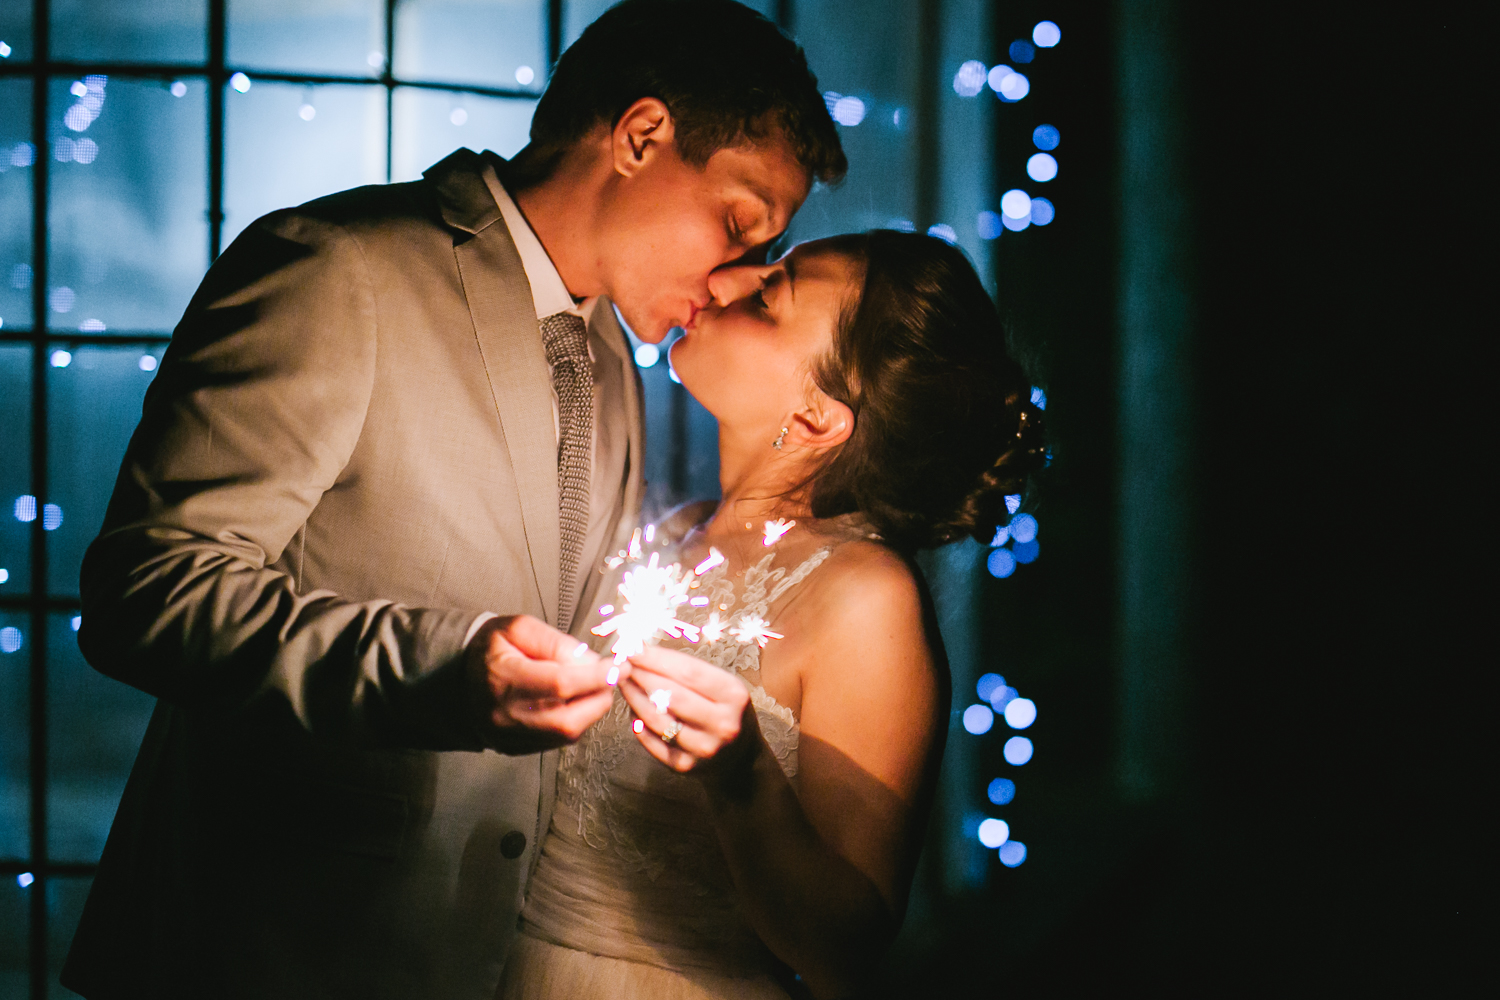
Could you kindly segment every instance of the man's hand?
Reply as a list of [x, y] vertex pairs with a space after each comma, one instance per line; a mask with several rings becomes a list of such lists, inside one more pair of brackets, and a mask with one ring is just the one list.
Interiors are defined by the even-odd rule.
[[628, 663], [616, 670], [610, 660], [599, 657], [584, 644], [531, 616], [493, 618], [481, 625], [466, 649], [467, 664], [479, 710], [481, 732], [487, 745], [506, 754], [521, 754], [550, 749], [576, 741], [612, 704], [615, 683], [629, 672]]

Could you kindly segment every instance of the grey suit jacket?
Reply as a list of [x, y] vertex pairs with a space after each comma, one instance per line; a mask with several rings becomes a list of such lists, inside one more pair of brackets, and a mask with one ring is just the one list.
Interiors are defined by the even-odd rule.
[[[251, 226], [212, 267], [185, 314], [148, 394], [101, 531], [83, 562], [81, 648], [96, 669], [159, 697], [63, 973], [63, 983], [87, 997], [492, 998], [550, 808], [556, 754], [507, 757], [483, 749], [463, 693], [462, 640], [477, 611], [556, 616], [560, 539], [550, 376], [523, 267], [472, 151], [458, 150], [415, 183], [357, 189], [268, 216]], [[622, 547], [640, 508], [642, 449], [639, 379], [612, 309], [601, 302], [592, 322], [625, 371], [628, 450], [618, 495], [596, 499], [622, 512], [611, 549]]]

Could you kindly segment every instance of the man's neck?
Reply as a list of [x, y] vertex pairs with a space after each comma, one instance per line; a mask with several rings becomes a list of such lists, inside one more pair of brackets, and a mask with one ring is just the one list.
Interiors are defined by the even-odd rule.
[[511, 196], [544, 248], [571, 295], [576, 299], [591, 298], [604, 292], [597, 274], [597, 255], [594, 249], [595, 213], [606, 178], [587, 162], [587, 157], [568, 155], [548, 179], [519, 191], [510, 191]]

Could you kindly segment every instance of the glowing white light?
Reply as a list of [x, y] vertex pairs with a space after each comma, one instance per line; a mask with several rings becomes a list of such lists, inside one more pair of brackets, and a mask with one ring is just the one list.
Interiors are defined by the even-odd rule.
[[81, 628], [82, 616], [73, 616], [70, 620], [70, 624], [72, 631], [77, 632]]
[[915, 227], [914, 223], [905, 219], [896, 218], [888, 220], [886, 228], [904, 232], [915, 232]]
[[373, 50], [367, 54], [367, 63], [371, 68], [378, 69], [384, 65], [385, 61], [385, 57], [383, 52]]
[[1005, 78], [1015, 72], [1010, 66], [1003, 64], [997, 64], [988, 71], [987, 82], [991, 89], [998, 94], [1002, 83]]
[[1031, 699], [1023, 698], [1015, 698], [1006, 705], [1004, 711], [1004, 718], [1010, 727], [1017, 730], [1022, 730], [1031, 726], [1036, 720], [1037, 712], [1035, 704]]
[[1009, 531], [1008, 526], [1001, 525], [997, 526], [995, 534], [989, 544], [993, 549], [1004, 545], [1009, 539]]
[[1012, 780], [1004, 778], [996, 778], [988, 785], [987, 794], [990, 801], [997, 805], [1007, 805], [1014, 799], [1015, 791], [1015, 785]]
[[1033, 44], [1021, 39], [1012, 42], [1008, 50], [1009, 57], [1019, 63], [1026, 64], [1032, 62], [1035, 56], [1035, 49]]
[[639, 719], [635, 719], [632, 723], [632, 731], [637, 734], [643, 733], [645, 727], [643, 721]]
[[10, 157], [10, 164], [14, 167], [30, 167], [35, 161], [35, 149], [30, 142], [20, 142], [11, 148]]
[[73, 359], [72, 353], [66, 350], [59, 349], [52, 352], [49, 359], [52, 367], [57, 368], [67, 368]]
[[988, 848], [996, 848], [1005, 843], [1009, 837], [1009, 826], [1005, 821], [994, 818], [987, 818], [978, 825], [978, 838], [983, 845]]
[[657, 345], [648, 343], [643, 343], [635, 349], [634, 356], [636, 364], [642, 368], [651, 368], [660, 360], [660, 351]]
[[996, 688], [1004, 685], [1005, 681], [1003, 677], [992, 672], [983, 674], [977, 682], [976, 689], [979, 697], [987, 702]]
[[1029, 216], [1031, 199], [1022, 189], [1012, 189], [1004, 194], [1001, 199], [1001, 211], [1006, 218], [1018, 220]]
[[717, 610], [710, 613], [709, 618], [700, 629], [702, 641], [710, 644], [720, 641], [723, 637], [728, 625], [727, 621], [721, 619]]
[[854, 96], [842, 96], [836, 101], [832, 110], [832, 117], [840, 124], [851, 127], [859, 125], [864, 119], [867, 111], [865, 103], [859, 98]]
[[1008, 867], [1014, 868], [1023, 863], [1027, 856], [1027, 849], [1025, 844], [1017, 841], [1008, 841], [1000, 846], [998, 854], [1001, 863]]
[[705, 607], [710, 603], [710, 599], [706, 597], [696, 597], [690, 599], [689, 604], [694, 607]]
[[53, 148], [53, 155], [55, 160], [62, 163], [71, 162], [74, 154], [75, 146], [72, 140], [66, 137], [60, 137], [54, 141]]
[[1020, 514], [1012, 519], [1009, 528], [1011, 536], [1018, 542], [1022, 543], [1029, 542], [1036, 538], [1038, 530], [1038, 522], [1031, 514]]
[[523, 86], [531, 84], [535, 78], [535, 72], [531, 66], [522, 65], [517, 68], [514, 75], [517, 83]]
[[449, 116], [451, 124], [458, 126], [462, 126], [467, 122], [468, 114], [465, 108], [455, 108], [451, 111]]
[[[624, 573], [618, 589], [622, 600], [621, 610], [591, 630], [600, 637], [617, 634], [612, 650], [616, 665], [642, 651], [647, 643], [655, 642], [659, 635], [685, 637], [698, 642], [699, 628], [676, 619], [676, 609], [689, 600], [690, 573], [684, 573], [679, 565], [659, 566], [660, 553], [652, 553], [648, 563], [633, 568]], [[632, 540], [632, 549], [639, 553], [639, 528]]]
[[1039, 544], [1035, 539], [1029, 542], [1017, 543], [1011, 548], [1018, 563], [1027, 564], [1034, 562], [1039, 557]]
[[974, 735], [981, 735], [990, 731], [994, 722], [994, 714], [989, 706], [981, 704], [974, 704], [965, 709], [962, 719], [965, 730]]
[[1034, 145], [1039, 149], [1045, 151], [1054, 150], [1060, 143], [1060, 132], [1055, 126], [1044, 124], [1035, 128], [1032, 136]]
[[974, 97], [984, 88], [987, 76], [987, 70], [985, 64], [977, 60], [969, 60], [962, 64], [954, 77], [952, 86], [955, 92], [963, 97]]
[[102, 321], [96, 318], [91, 318], [83, 321], [79, 327], [80, 332], [89, 333], [96, 333], [105, 332], [106, 326]]
[[72, 158], [74, 162], [86, 165], [94, 162], [98, 155], [99, 147], [92, 139], [84, 138], [74, 142]]
[[1042, 410], [1046, 410], [1047, 398], [1044, 390], [1039, 387], [1033, 386], [1030, 398], [1031, 404]]
[[[19, 887], [25, 889], [34, 883], [34, 876], [29, 872], [23, 872], [17, 875], [16, 881]], [[8, 51], [4, 54], [8, 55]]]
[[1017, 102], [1024, 98], [1029, 92], [1030, 86], [1028, 78], [1021, 74], [1012, 72], [1001, 80], [998, 92], [1002, 99], [1009, 102]]
[[56, 530], [63, 523], [63, 513], [60, 507], [54, 504], [47, 504], [43, 506], [42, 518], [44, 531]]
[[770, 630], [767, 623], [761, 616], [753, 614], [741, 618], [738, 624], [730, 628], [728, 632], [744, 644], [754, 642], [761, 648], [765, 648], [770, 639], [784, 638], [783, 634]]
[[148, 372], [156, 371], [159, 363], [155, 356], [148, 354], [143, 354], [138, 361], [138, 366], [141, 371]]
[[36, 497], [29, 495], [18, 496], [13, 505], [13, 514], [16, 520], [25, 523], [29, 523], [35, 520], [37, 515]]
[[1027, 162], [1027, 174], [1033, 180], [1039, 182], [1048, 182], [1056, 177], [1058, 170], [1057, 160], [1051, 154], [1044, 152], [1039, 152], [1031, 156]]
[[12, 47], [8, 44], [0, 40], [0, 58], [8, 58], [12, 52]]
[[768, 521], [764, 522], [763, 545], [769, 547], [781, 539], [797, 523], [794, 519], [789, 521], [784, 518], [778, 518], [774, 521]]
[[229, 82], [232, 89], [241, 94], [247, 93], [251, 86], [251, 82], [248, 76], [242, 72], [236, 72], [231, 77]]
[[309, 103], [304, 103], [299, 109], [298, 114], [301, 119], [305, 121], [310, 121], [314, 119], [316, 115], [316, 108]]
[[620, 668], [615, 665], [611, 665], [607, 671], [606, 676], [606, 683], [610, 686], [614, 686], [618, 684], [620, 673]]
[[932, 225], [927, 232], [927, 235], [941, 239], [950, 244], [956, 244], [957, 240], [957, 235], [954, 229], [950, 226], [943, 223]]
[[10, 573], [7, 568], [0, 567], [0, 585], [8, 582]]
[[1059, 43], [1061, 35], [1059, 26], [1053, 22], [1045, 20], [1035, 25], [1032, 35], [1032, 41], [1040, 48], [1050, 48], [1055, 46]]
[[702, 576], [714, 567], [725, 563], [726, 559], [720, 551], [715, 547], [711, 546], [707, 557], [693, 568], [695, 576]]
[[1003, 712], [1005, 707], [1019, 695], [1016, 689], [1007, 685], [1002, 685], [995, 688], [989, 699], [992, 710], [996, 712]]
[[20, 630], [14, 627], [6, 627], [0, 630], [0, 652], [11, 654], [21, 650], [23, 643], [23, 636]]
[[1020, 766], [1025, 764], [1032, 758], [1034, 750], [1032, 742], [1029, 738], [1021, 736], [1013, 736], [1004, 744], [1003, 755], [1006, 761], [1015, 766]]
[[10, 273], [10, 283], [12, 287], [21, 290], [29, 288], [33, 277], [33, 271], [30, 265], [22, 263], [13, 266]]
[[1006, 495], [1005, 500], [1007, 511], [1013, 515], [1018, 511], [1021, 503], [1021, 495]]
[[84, 97], [88, 92], [88, 87], [80, 80], [74, 82], [70, 85], [69, 92], [76, 97]]
[[1015, 556], [1006, 548], [994, 548], [987, 557], [986, 564], [988, 570], [992, 576], [1002, 579], [1008, 577], [1014, 573], [1016, 566]]
[[999, 215], [992, 211], [986, 210], [979, 213], [976, 218], [976, 227], [981, 238], [987, 240], [992, 240], [998, 237], [1004, 229]]
[[1032, 223], [1042, 227], [1052, 222], [1055, 215], [1054, 205], [1046, 198], [1034, 198], [1032, 202]]
[[644, 542], [649, 545], [653, 543], [656, 535], [656, 528], [655, 524], [649, 524], [645, 526], [643, 534]]
[[600, 605], [599, 612], [600, 614], [606, 616], [613, 613], [615, 607], [611, 604]]
[[656, 689], [650, 693], [649, 698], [654, 708], [661, 714], [667, 714], [670, 708], [671, 696], [671, 692], [667, 689]]
[[669, 366], [668, 371], [670, 380], [674, 383], [678, 384], [682, 384], [682, 380], [674, 368]]
[[639, 559], [642, 555], [642, 529], [638, 527], [633, 531], [631, 540], [627, 548], [628, 557], [632, 559]]

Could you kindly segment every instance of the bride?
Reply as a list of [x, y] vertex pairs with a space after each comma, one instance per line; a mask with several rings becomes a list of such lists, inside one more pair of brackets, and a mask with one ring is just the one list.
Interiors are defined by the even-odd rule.
[[[995, 308], [963, 254], [938, 239], [888, 230], [805, 243], [771, 266], [723, 269], [710, 279], [714, 300], [672, 348], [671, 361], [686, 388], [719, 420], [722, 503], [685, 509], [652, 532], [651, 550], [685, 566], [708, 564], [680, 618], [698, 628], [698, 641], [672, 640], [634, 656], [613, 710], [562, 757], [556, 806], [500, 988], [501, 998], [786, 998], [788, 988], [834, 998], [859, 992], [900, 925], [940, 760], [949, 715], [949, 677], [921, 579], [908, 557], [914, 549], [972, 536], [986, 541], [1007, 516], [1004, 502], [1043, 461], [1042, 428], [1024, 373], [1007, 351]], [[595, 608], [590, 626], [609, 615]]]

